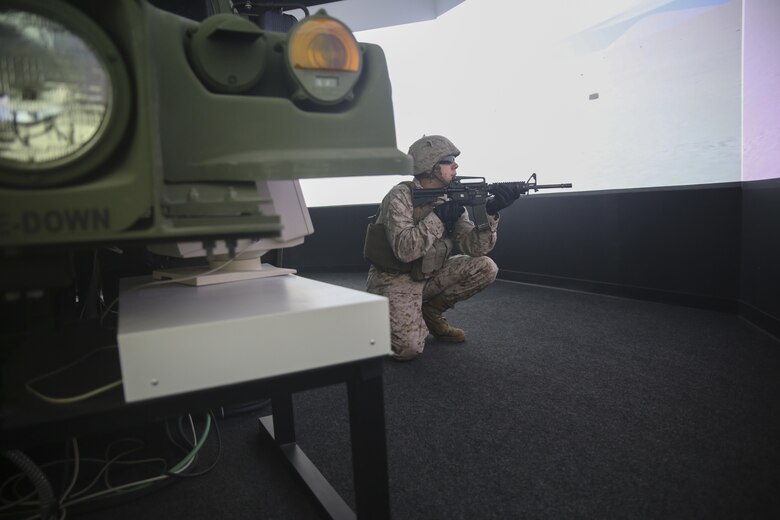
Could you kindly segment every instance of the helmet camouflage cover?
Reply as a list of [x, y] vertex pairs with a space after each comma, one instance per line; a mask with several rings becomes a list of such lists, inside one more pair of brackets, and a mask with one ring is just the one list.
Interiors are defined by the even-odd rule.
[[445, 137], [438, 135], [433, 135], [429, 136], [424, 136], [416, 141], [410, 146], [408, 154], [413, 158], [413, 175], [417, 175], [431, 171], [438, 162], [443, 158], [450, 155], [457, 156], [461, 153], [450, 140]]

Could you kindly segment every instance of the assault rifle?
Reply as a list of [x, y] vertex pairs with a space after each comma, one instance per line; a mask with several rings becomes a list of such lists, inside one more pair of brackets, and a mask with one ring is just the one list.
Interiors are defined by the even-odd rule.
[[441, 197], [455, 201], [464, 206], [471, 207], [472, 217], [475, 224], [480, 230], [489, 229], [485, 205], [495, 187], [503, 185], [513, 185], [517, 187], [521, 195], [532, 191], [536, 192], [542, 189], [571, 188], [572, 183], [537, 185], [537, 176], [534, 172], [526, 182], [501, 182], [488, 184], [483, 177], [456, 177], [449, 186], [440, 188], [412, 189], [413, 206], [417, 207], [436, 201]]

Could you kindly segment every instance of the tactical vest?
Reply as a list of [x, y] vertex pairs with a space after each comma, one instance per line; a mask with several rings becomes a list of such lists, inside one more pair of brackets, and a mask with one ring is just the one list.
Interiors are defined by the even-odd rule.
[[[412, 278], [417, 281], [425, 280], [437, 270], [442, 267], [453, 249], [453, 241], [450, 237], [438, 239], [433, 245], [422, 257], [410, 262], [402, 262], [396, 257], [388, 240], [384, 223], [377, 223], [381, 210], [381, 205], [376, 214], [371, 217], [367, 228], [364, 246], [364, 257], [378, 269], [385, 272], [396, 273], [409, 273]], [[413, 208], [413, 220], [416, 225], [434, 209], [435, 203], [425, 205]], [[414, 190], [414, 184], [410, 181], [405, 181], [400, 184], [405, 184], [410, 190]]]

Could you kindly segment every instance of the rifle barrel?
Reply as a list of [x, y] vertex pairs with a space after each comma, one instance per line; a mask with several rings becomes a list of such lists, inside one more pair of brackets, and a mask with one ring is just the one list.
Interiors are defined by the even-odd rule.
[[537, 185], [529, 186], [529, 188], [534, 189], [541, 189], [564, 188], [572, 188], [572, 183], [564, 183], [560, 184], [553, 184]]

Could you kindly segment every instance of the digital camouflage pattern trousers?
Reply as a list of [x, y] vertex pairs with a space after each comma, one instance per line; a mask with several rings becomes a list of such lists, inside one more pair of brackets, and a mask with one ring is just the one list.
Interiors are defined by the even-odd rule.
[[486, 256], [474, 257], [463, 255], [457, 255], [449, 258], [445, 263], [431, 278], [421, 281], [414, 281], [409, 274], [384, 273], [373, 266], [369, 270], [367, 282], [367, 292], [388, 297], [391, 332], [391, 344], [396, 359], [413, 359], [423, 352], [425, 340], [429, 332], [422, 316], [422, 303], [438, 297], [444, 300], [450, 308], [460, 301], [466, 300], [492, 283], [496, 277], [499, 268], [492, 259]]

